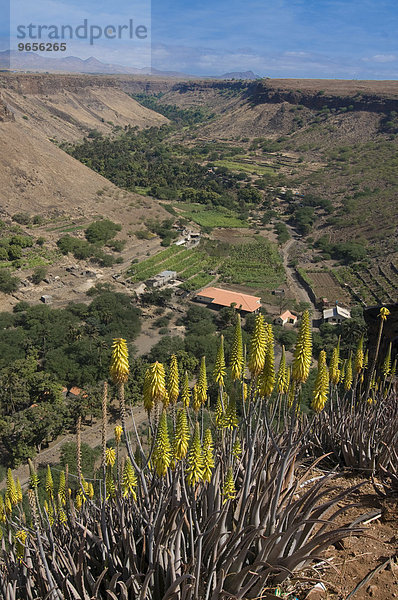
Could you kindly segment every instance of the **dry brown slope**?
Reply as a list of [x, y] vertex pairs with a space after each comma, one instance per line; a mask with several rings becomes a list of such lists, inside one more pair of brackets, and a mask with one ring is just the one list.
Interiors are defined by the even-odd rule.
[[[89, 130], [96, 129], [109, 135], [116, 124], [122, 127], [128, 125], [142, 127], [159, 126], [168, 121], [165, 117], [140, 105], [117, 86], [111, 78], [102, 79], [93, 77], [8, 75], [1, 74], [0, 79], [0, 206], [4, 214], [10, 215], [22, 211], [32, 214], [64, 213], [76, 216], [80, 215], [89, 217], [97, 214], [119, 218], [120, 222], [135, 222], [141, 210], [132, 208], [140, 203], [149, 217], [164, 213], [157, 203], [146, 201], [134, 194], [121, 192], [107, 180], [69, 156], [48, 139], [71, 140], [81, 139]], [[97, 194], [103, 188], [107, 188], [107, 193]]]
[[37, 129], [48, 138], [53, 138], [59, 141], [72, 141], [83, 138], [90, 130], [96, 129], [108, 135], [113, 132], [115, 126], [123, 127], [127, 125], [140, 127], [159, 126], [168, 122], [168, 119], [153, 111], [142, 106], [121, 89], [114, 79], [110, 78], [103, 79], [96, 77], [48, 75], [1, 75], [0, 80], [0, 102], [13, 114], [16, 121], [21, 122], [29, 129]]
[[[64, 152], [36, 131], [27, 129], [18, 122], [0, 122], [0, 206], [3, 212], [9, 215], [22, 211], [32, 214], [44, 214], [55, 213], [89, 217], [96, 215], [108, 216], [119, 222], [137, 222], [143, 208], [147, 218], [166, 214], [155, 201], [143, 198], [135, 194], [121, 191], [104, 178]], [[97, 194], [105, 188], [105, 193]]]

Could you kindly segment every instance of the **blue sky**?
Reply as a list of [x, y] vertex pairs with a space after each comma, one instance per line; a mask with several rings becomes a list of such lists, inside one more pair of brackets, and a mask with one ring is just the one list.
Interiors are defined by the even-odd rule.
[[[268, 0], [203, 0], [199, 3], [190, 3], [179, 0], [152, 0], [151, 40], [152, 44], [152, 66], [159, 69], [178, 71], [199, 75], [215, 75], [230, 71], [252, 70], [261, 76], [280, 77], [310, 77], [364, 79], [394, 79], [398, 77], [398, 0]], [[79, 23], [85, 18], [100, 25], [125, 23], [132, 16], [149, 24], [144, 8], [146, 0], [119, 0], [110, 8], [109, 0], [11, 0], [12, 23], [43, 23], [58, 19], [59, 23]], [[145, 45], [127, 40], [99, 40], [92, 46], [87, 42], [69, 42], [67, 54], [87, 58], [92, 55], [102, 61], [140, 67], [147, 66], [149, 37]], [[5, 44], [3, 27], [0, 31], [3, 35], [2, 48]], [[137, 1], [142, 5], [137, 8]]]

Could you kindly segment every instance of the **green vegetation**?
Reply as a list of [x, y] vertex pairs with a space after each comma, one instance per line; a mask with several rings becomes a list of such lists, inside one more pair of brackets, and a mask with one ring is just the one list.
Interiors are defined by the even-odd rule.
[[181, 287], [188, 291], [196, 290], [209, 284], [215, 277], [215, 272], [219, 273], [222, 281], [246, 285], [253, 288], [269, 289], [278, 285], [284, 280], [284, 273], [283, 264], [275, 246], [269, 241], [262, 239], [251, 243], [234, 246], [217, 243], [203, 243], [199, 248], [189, 249], [174, 245], [163, 251], [137, 264], [132, 265], [129, 271], [134, 282], [143, 281], [164, 270], [176, 270], [178, 278], [185, 280]]
[[265, 166], [257, 164], [253, 161], [252, 165], [247, 160], [243, 160], [244, 157], [236, 157], [236, 159], [230, 159], [218, 160], [214, 162], [215, 166], [219, 167], [223, 167], [229, 170], [234, 171], [241, 173], [247, 173], [259, 175], [263, 175], [270, 174], [274, 173], [275, 169], [270, 166]]
[[237, 216], [236, 213], [227, 208], [221, 207], [211, 208], [196, 204], [185, 203], [178, 207], [184, 217], [192, 221], [205, 228], [223, 227], [225, 228], [248, 227], [247, 221]]
[[11, 275], [9, 271], [5, 269], [0, 269], [0, 291], [8, 294], [13, 292], [17, 290], [19, 286], [19, 279]]
[[[196, 289], [195, 287], [197, 280], [196, 276], [208, 278], [209, 276], [207, 272], [216, 266], [218, 261], [205, 252], [198, 249], [184, 249], [184, 247], [174, 245], [152, 257], [132, 266], [129, 271], [133, 276], [131, 280], [135, 282], [144, 281], [164, 270], [173, 270], [177, 272], [177, 276], [185, 281], [183, 289]], [[210, 279], [214, 279], [214, 274]]]
[[276, 247], [272, 243], [264, 239], [255, 242], [231, 247], [230, 257], [226, 259], [219, 270], [223, 281], [247, 286], [256, 288], [269, 289], [276, 287], [284, 280], [284, 270], [282, 261]]
[[214, 114], [209, 112], [206, 108], [201, 106], [193, 108], [181, 108], [174, 104], [173, 105], [160, 102], [160, 98], [162, 97], [162, 93], [151, 95], [143, 93], [130, 95], [142, 105], [163, 115], [169, 119], [181, 125], [193, 125], [214, 118]]
[[322, 250], [325, 258], [329, 258], [331, 257], [337, 260], [340, 260], [346, 264], [349, 264], [357, 262], [363, 259], [367, 256], [368, 252], [366, 243], [353, 241], [336, 243], [330, 242], [328, 236], [323, 236], [313, 245]]
[[274, 228], [276, 234], [277, 234], [278, 238], [278, 242], [281, 246], [282, 245], [287, 242], [290, 238], [290, 235], [287, 227], [285, 223], [279, 221], [275, 223]]
[[104, 219], [96, 221], [87, 227], [85, 234], [87, 241], [68, 235], [61, 237], [56, 243], [62, 254], [72, 253], [76, 259], [83, 260], [89, 259], [93, 262], [105, 267], [111, 266], [118, 260], [106, 253], [100, 248], [105, 244], [116, 252], [120, 252], [124, 246], [125, 241], [121, 240], [112, 240], [117, 232], [121, 230], [121, 226], [109, 220]]
[[[4, 460], [15, 464], [35, 454], [42, 444], [50, 441], [61, 432], [71, 427], [77, 414], [85, 415], [93, 413], [98, 405], [98, 394], [89, 392], [97, 382], [106, 376], [106, 367], [109, 356], [111, 340], [123, 332], [131, 342], [140, 330], [140, 311], [132, 305], [130, 297], [109, 291], [100, 291], [87, 306], [83, 304], [71, 304], [64, 310], [52, 309], [44, 305], [31, 306], [21, 302], [14, 314], [0, 313], [0, 444], [3, 448]], [[65, 400], [61, 392], [63, 384], [68, 387], [79, 386], [87, 391], [88, 396]], [[131, 397], [134, 388], [126, 393]]]
[[196, 156], [181, 145], [169, 142], [168, 138], [174, 131], [173, 127], [164, 126], [160, 128], [151, 128], [140, 131], [129, 128], [115, 139], [108, 139], [101, 136], [91, 139], [86, 139], [82, 144], [74, 146], [66, 144], [62, 147], [73, 156], [117, 185], [133, 191], [142, 190], [157, 198], [170, 201], [192, 202], [213, 207], [223, 207], [235, 213], [244, 212], [248, 206], [259, 203], [262, 197], [258, 190], [249, 184], [244, 186], [246, 191], [242, 192], [242, 174], [227, 173], [227, 168], [210, 169], [196, 161]]
[[102, 245], [107, 242], [111, 240], [115, 236], [117, 232], [121, 231], [121, 225], [112, 222], [112, 221], [105, 219], [93, 222], [85, 231], [85, 235], [88, 242], [92, 244], [97, 244]]

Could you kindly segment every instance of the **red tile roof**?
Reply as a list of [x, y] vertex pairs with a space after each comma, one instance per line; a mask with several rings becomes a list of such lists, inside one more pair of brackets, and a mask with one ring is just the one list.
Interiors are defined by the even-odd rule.
[[278, 317], [283, 320], [290, 319], [296, 320], [297, 318], [297, 316], [292, 314], [289, 310], [286, 310]]
[[236, 304], [236, 308], [241, 309], [247, 312], [253, 312], [261, 307], [261, 298], [234, 291], [220, 289], [220, 288], [209, 287], [204, 289], [196, 294], [196, 297], [205, 297], [211, 299], [212, 304], [228, 307], [232, 304]]

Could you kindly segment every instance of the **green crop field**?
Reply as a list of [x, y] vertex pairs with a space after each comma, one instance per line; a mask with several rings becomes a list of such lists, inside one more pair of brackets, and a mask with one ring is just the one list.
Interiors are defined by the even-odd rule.
[[[132, 266], [129, 272], [132, 276], [132, 281], [137, 282], [144, 281], [164, 270], [173, 270], [177, 272], [179, 278], [185, 280], [185, 283], [192, 278], [205, 275], [209, 276], [208, 272], [216, 267], [219, 260], [198, 249], [186, 249], [180, 246], [173, 245], [152, 257]], [[196, 279], [195, 282], [187, 286], [183, 285], [184, 289], [196, 289]], [[215, 279], [213, 274], [209, 279]]]
[[174, 245], [145, 260], [132, 266], [129, 272], [133, 282], [141, 282], [165, 270], [174, 270], [183, 282], [180, 287], [188, 291], [196, 290], [209, 284], [219, 275], [220, 281], [248, 286], [263, 291], [276, 287], [284, 280], [284, 273], [283, 264], [276, 246], [267, 240], [263, 239], [249, 243], [231, 247], [229, 256], [215, 256], [200, 248], [186, 249]]
[[180, 210], [183, 216], [203, 227], [209, 227], [244, 228], [248, 227], [247, 221], [239, 218], [236, 213], [223, 207], [209, 208], [200, 204], [179, 203], [176, 207]]
[[232, 159], [222, 159], [214, 162], [214, 165], [218, 167], [225, 167], [232, 171], [249, 173], [250, 174], [262, 175], [271, 174], [275, 172], [274, 168], [268, 166], [260, 165], [255, 163], [251, 164], [245, 161], [241, 161]]
[[226, 282], [249, 286], [250, 287], [268, 289], [278, 286], [284, 279], [284, 270], [282, 261], [276, 246], [266, 239], [236, 246], [231, 249], [231, 254], [224, 262], [220, 269], [221, 280]]

